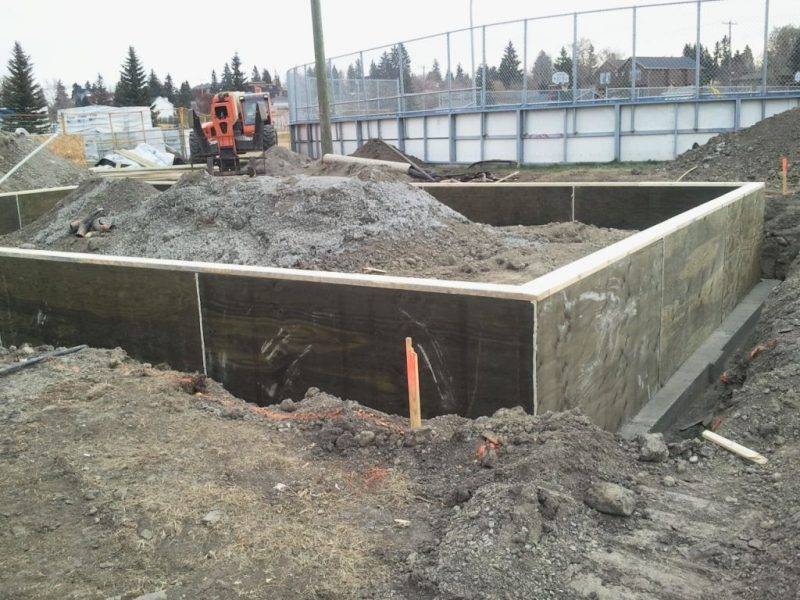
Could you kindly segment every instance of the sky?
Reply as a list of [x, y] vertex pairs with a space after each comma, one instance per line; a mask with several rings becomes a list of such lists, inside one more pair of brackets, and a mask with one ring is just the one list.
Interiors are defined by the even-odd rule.
[[[141, 0], [119, 4], [96, 0], [55, 1], [0, 0], [0, 77], [15, 39], [34, 60], [36, 78], [47, 88], [58, 78], [68, 86], [74, 81], [83, 82], [102, 74], [110, 88], [117, 81], [120, 65], [130, 44], [135, 47], [148, 73], [152, 67], [162, 79], [169, 71], [176, 83], [186, 79], [193, 85], [209, 80], [212, 67], [219, 71], [237, 50], [248, 73], [254, 65], [284, 74], [288, 67], [314, 60], [309, 0], [287, 0], [280, 2], [239, 0], [220, 16], [210, 11], [219, 4]], [[469, 23], [469, 0], [405, 0], [399, 4], [382, 0], [321, 0], [326, 48], [328, 57], [397, 41], [466, 27]], [[694, 40], [695, 6], [676, 6], [638, 9], [638, 55], [677, 55], [684, 42]], [[723, 20], [735, 20], [733, 35], [735, 49], [749, 43], [758, 48], [763, 44], [763, 0], [724, 0], [703, 5], [702, 42], [712, 44], [728, 31]], [[475, 25], [575, 11], [652, 4], [655, 0], [561, 0], [557, 3], [522, 0], [473, 0]], [[579, 37], [590, 37], [598, 50], [606, 48], [629, 54], [631, 45], [631, 11], [580, 16]], [[553, 53], [572, 40], [572, 17], [529, 22], [530, 65], [540, 49]], [[487, 28], [486, 52], [489, 64], [498, 62], [503, 47], [512, 39], [522, 59], [522, 27], [518, 25]], [[443, 38], [407, 45], [416, 69], [429, 69], [435, 57], [444, 65], [446, 54]], [[771, 0], [773, 23], [800, 22], [799, 0]], [[455, 33], [451, 35], [452, 63], [469, 61], [469, 34]], [[365, 54], [367, 65], [380, 51]], [[345, 69], [350, 58], [334, 61]]]

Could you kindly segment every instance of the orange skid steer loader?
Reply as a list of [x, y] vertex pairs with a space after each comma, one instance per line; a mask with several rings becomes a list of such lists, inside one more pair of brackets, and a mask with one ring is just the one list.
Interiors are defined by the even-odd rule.
[[190, 134], [190, 149], [192, 162], [206, 162], [209, 172], [213, 173], [215, 165], [221, 174], [236, 174], [240, 172], [239, 157], [241, 153], [252, 151], [263, 151], [277, 144], [277, 132], [275, 128], [271, 101], [268, 93], [249, 93], [229, 91], [217, 93], [212, 97], [210, 106], [211, 120], [202, 124], [197, 114], [193, 111], [193, 128]]

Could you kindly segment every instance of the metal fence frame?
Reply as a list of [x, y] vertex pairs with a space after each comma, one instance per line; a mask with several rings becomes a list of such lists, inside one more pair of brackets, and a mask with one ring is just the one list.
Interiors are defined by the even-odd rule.
[[[769, 85], [768, 68], [770, 24], [770, 0], [762, 0], [764, 8], [764, 41], [759, 85], [702, 85], [701, 53], [705, 47], [701, 40], [701, 17], [703, 4], [725, 2], [729, 0], [674, 0], [633, 6], [606, 8], [533, 17], [453, 30], [448, 32], [419, 37], [329, 58], [327, 62], [331, 93], [331, 115], [334, 120], [362, 119], [499, 110], [513, 108], [543, 106], [576, 106], [596, 104], [643, 103], [678, 100], [735, 99], [800, 95], [800, 85]], [[693, 85], [681, 86], [637, 87], [637, 23], [645, 8], [696, 6], [695, 64]], [[631, 67], [628, 87], [607, 87], [599, 97], [596, 88], [579, 88], [578, 55], [580, 16], [623, 11], [631, 12]], [[401, 48], [411, 43], [442, 38], [446, 46], [446, 90], [407, 92], [404, 88], [403, 52], [399, 52], [399, 74], [396, 80], [391, 80], [395, 93], [369, 98], [366, 90], [371, 79], [365, 75], [364, 53]], [[569, 86], [563, 89], [538, 90], [528, 88], [528, 26], [531, 22], [570, 17], [572, 21], [572, 70]], [[521, 89], [498, 91], [487, 89], [486, 28], [519, 24], [524, 31], [522, 85]], [[316, 88], [312, 63], [294, 67], [287, 72], [291, 124], [310, 123], [317, 121]], [[457, 89], [453, 88], [453, 67], [451, 57], [452, 35], [469, 32], [472, 61], [470, 79], [474, 84], [479, 77], [481, 84]], [[333, 60], [353, 58], [360, 67], [355, 79], [348, 80], [333, 78]], [[336, 92], [342, 81], [354, 81], [363, 94], [355, 100], [344, 100]], [[481, 63], [476, 67], [474, 63], [476, 31], [480, 35], [482, 52]]]

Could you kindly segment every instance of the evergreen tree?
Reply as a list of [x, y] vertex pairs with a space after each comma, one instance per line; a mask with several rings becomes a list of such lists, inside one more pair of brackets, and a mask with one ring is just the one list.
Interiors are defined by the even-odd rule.
[[183, 81], [180, 86], [177, 101], [178, 106], [186, 108], [191, 108], [192, 98], [192, 90], [190, 85], [187, 81]]
[[166, 98], [168, 101], [174, 105], [176, 100], [176, 96], [174, 83], [170, 73], [167, 73], [162, 88], [162, 96]]
[[210, 90], [211, 94], [215, 94], [220, 91], [220, 84], [215, 70], [212, 70], [211, 75]]
[[55, 95], [52, 104], [49, 108], [50, 119], [54, 122], [57, 118], [58, 111], [63, 109], [70, 108], [72, 104], [62, 80], [58, 79], [55, 84]]
[[259, 72], [258, 68], [254, 65], [251, 76], [251, 81], [255, 83], [259, 83], [262, 82], [260, 73]]
[[270, 73], [266, 68], [262, 72], [261, 81], [268, 85], [270, 85], [274, 82]]
[[222, 72], [221, 85], [223, 91], [229, 91], [233, 89], [233, 78], [229, 63], [225, 62]]
[[560, 53], [553, 66], [556, 72], [561, 72], [566, 73], [569, 77], [571, 84], [572, 74], [572, 66], [573, 62], [571, 57], [568, 54], [565, 47], [562, 47]]
[[238, 91], [244, 91], [247, 79], [241, 69], [241, 60], [236, 51], [231, 60], [232, 79], [231, 81], [233, 90]]
[[92, 96], [91, 99], [91, 103], [97, 105], [107, 105], [111, 103], [111, 97], [105, 85], [103, 76], [98, 73], [96, 81], [91, 87]]
[[426, 78], [430, 82], [436, 85], [440, 85], [443, 81], [441, 70], [438, 60], [434, 59], [432, 67]]
[[533, 89], [540, 90], [547, 89], [550, 85], [552, 81], [552, 75], [554, 71], [553, 61], [547, 53], [542, 50], [537, 56], [531, 70], [531, 80], [530, 85]]
[[346, 73], [346, 79], [351, 80], [355, 80], [358, 78], [355, 66], [351, 62], [348, 66]]
[[376, 79], [380, 78], [380, 73], [379, 69], [374, 60], [372, 60], [370, 64], [369, 73], [368, 77], [371, 79]]
[[[701, 85], [705, 85], [709, 83], [714, 75], [718, 65], [710, 52], [706, 46], [701, 45], [700, 62], [700, 81]], [[683, 49], [683, 56], [695, 59], [696, 55], [696, 45], [687, 43]]]
[[279, 92], [282, 90], [281, 80], [280, 79], [279, 75], [276, 74], [273, 81], [274, 85]]
[[467, 86], [469, 82], [461, 64], [457, 63], [456, 71], [454, 81], [457, 85]]
[[119, 106], [150, 106], [149, 97], [148, 93], [145, 73], [143, 68], [133, 46], [130, 46], [120, 74], [120, 79], [115, 92], [115, 103]]
[[29, 57], [23, 50], [19, 42], [15, 42], [12, 51], [12, 56], [8, 63], [8, 74], [3, 80], [0, 103], [6, 108], [14, 112], [3, 117], [2, 128], [8, 131], [12, 131], [21, 126], [32, 133], [43, 133], [48, 130], [49, 122], [45, 98], [40, 86], [36, 83], [33, 77], [33, 65]]
[[499, 80], [506, 89], [513, 89], [522, 84], [522, 78], [523, 74], [520, 68], [520, 61], [512, 41], [509, 41], [504, 50], [497, 73]]
[[80, 95], [82, 90], [81, 86], [75, 82], [71, 85], [71, 95], [70, 97], [73, 105], [77, 105], [79, 100]]
[[390, 70], [391, 79], [399, 79], [402, 73], [403, 91], [407, 93], [411, 92], [413, 87], [411, 76], [411, 60], [403, 42], [392, 47], [390, 58], [391, 72]]
[[158, 97], [162, 96], [163, 94], [162, 84], [155, 72], [151, 69], [149, 76], [147, 87], [148, 87], [148, 93], [151, 103]]
[[68, 108], [72, 105], [70, 99], [67, 95], [66, 89], [61, 79], [56, 81], [56, 91], [54, 101], [54, 106], [56, 110]]

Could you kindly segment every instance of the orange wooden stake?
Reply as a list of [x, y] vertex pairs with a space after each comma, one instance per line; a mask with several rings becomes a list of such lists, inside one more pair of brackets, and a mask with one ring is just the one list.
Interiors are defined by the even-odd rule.
[[421, 412], [419, 382], [418, 357], [413, 347], [412, 338], [407, 337], [405, 342], [406, 352], [407, 374], [409, 406], [410, 425], [413, 430], [421, 427]]
[[781, 157], [781, 166], [782, 188], [782, 195], [788, 195], [788, 157]]

